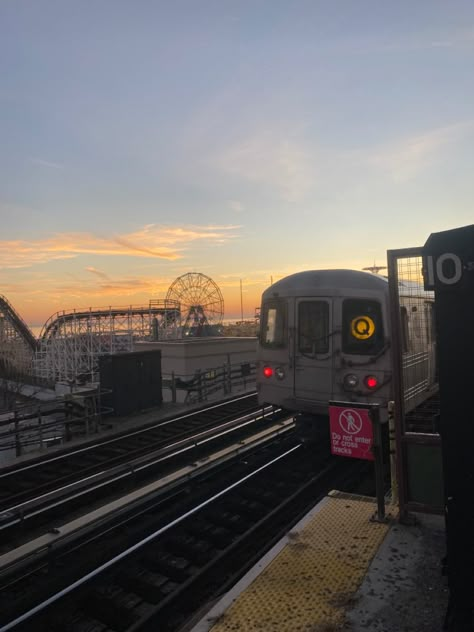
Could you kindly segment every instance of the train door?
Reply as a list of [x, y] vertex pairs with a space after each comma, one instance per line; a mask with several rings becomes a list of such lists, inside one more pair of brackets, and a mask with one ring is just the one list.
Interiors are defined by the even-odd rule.
[[332, 299], [320, 297], [316, 300], [312, 299], [298, 299], [295, 306], [296, 314], [295, 313], [296, 334], [294, 342], [294, 390], [295, 398], [304, 399], [311, 401], [327, 402], [332, 392], [332, 377], [333, 367], [332, 338], [330, 334], [332, 327]]

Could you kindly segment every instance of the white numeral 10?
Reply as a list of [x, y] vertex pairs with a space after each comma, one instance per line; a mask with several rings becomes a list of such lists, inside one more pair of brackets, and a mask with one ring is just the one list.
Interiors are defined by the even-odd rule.
[[[436, 265], [434, 266], [433, 256], [426, 256], [427, 272], [427, 280], [429, 286], [434, 286], [435, 282], [435, 273], [437, 281], [446, 285], [452, 285], [456, 283], [461, 279], [463, 270], [462, 263], [459, 257], [452, 253], [445, 253], [436, 258]], [[450, 276], [446, 276], [443, 269], [443, 264], [447, 261], [452, 261], [452, 273]]]

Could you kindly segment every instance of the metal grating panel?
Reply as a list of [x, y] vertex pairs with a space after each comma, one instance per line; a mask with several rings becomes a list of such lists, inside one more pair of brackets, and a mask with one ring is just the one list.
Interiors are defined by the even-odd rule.
[[[438, 427], [439, 415], [438, 378], [435, 324], [434, 292], [424, 290], [422, 248], [388, 251], [388, 262], [392, 331], [393, 373], [397, 454], [397, 473], [399, 493], [400, 515], [403, 520], [409, 510], [441, 512], [443, 504], [441, 454], [441, 444]], [[433, 483], [436, 488], [433, 493]]]
[[438, 412], [436, 350], [434, 323], [434, 293], [423, 290], [422, 261], [421, 255], [398, 258], [397, 264], [399, 313], [399, 332], [402, 360], [404, 419], [405, 431], [428, 433], [436, 432], [435, 423], [435, 416]]

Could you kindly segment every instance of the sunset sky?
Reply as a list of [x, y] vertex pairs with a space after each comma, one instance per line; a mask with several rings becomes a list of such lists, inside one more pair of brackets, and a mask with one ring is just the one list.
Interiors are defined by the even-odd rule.
[[185, 272], [201, 272], [216, 281], [224, 297], [226, 318], [240, 318], [240, 279], [243, 287], [244, 317], [251, 317], [270, 281], [303, 269], [384, 265], [388, 249], [423, 245], [430, 233], [474, 223], [474, 5], [473, 1], [290, 0], [0, 0], [0, 291], [30, 325], [40, 325], [57, 310], [94, 306], [146, 305], [150, 299], [164, 298], [171, 283]]

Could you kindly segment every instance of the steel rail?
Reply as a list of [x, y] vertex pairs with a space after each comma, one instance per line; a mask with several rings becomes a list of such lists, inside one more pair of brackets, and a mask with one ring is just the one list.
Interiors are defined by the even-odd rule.
[[195, 409], [179, 416], [167, 418], [156, 422], [152, 422], [145, 427], [135, 430], [115, 435], [107, 439], [96, 441], [85, 446], [65, 451], [58, 455], [50, 457], [46, 459], [36, 460], [32, 463], [20, 466], [13, 469], [5, 468], [0, 473], [0, 480], [22, 472], [34, 469], [38, 467], [43, 467], [47, 464], [54, 463], [73, 456], [86, 453], [95, 449], [109, 445], [115, 442], [120, 441], [141, 435], [161, 427], [196, 416], [196, 414], [203, 414], [207, 412], [221, 408], [226, 405], [246, 399], [254, 397], [256, 393], [253, 392], [210, 406], [203, 408]]
[[272, 460], [256, 469], [224, 489], [215, 494], [178, 517], [119, 554], [85, 575], [43, 602], [0, 628], [0, 632], [5, 632], [26, 621], [71, 592], [130, 555], [176, 525], [229, 492], [257, 474], [303, 446], [298, 444]]
[[94, 530], [125, 513], [135, 509], [150, 499], [169, 492], [178, 486], [219, 465], [249, 451], [295, 428], [293, 417], [268, 427], [258, 433], [206, 456], [197, 461], [168, 474], [156, 481], [147, 484], [91, 512], [63, 525], [56, 527], [53, 531], [39, 537], [0, 556], [0, 574], [4, 575], [11, 572], [21, 566], [41, 559], [65, 544]]
[[251, 413], [223, 423], [219, 426], [203, 431], [154, 451], [123, 464], [114, 466], [83, 478], [36, 497], [3, 510], [0, 514], [0, 531], [13, 526], [40, 514], [45, 513], [56, 507], [69, 502], [102, 487], [109, 485], [159, 463], [173, 458], [185, 452], [230, 433], [241, 429], [249, 425], [260, 422], [276, 412], [268, 407], [257, 413]]

